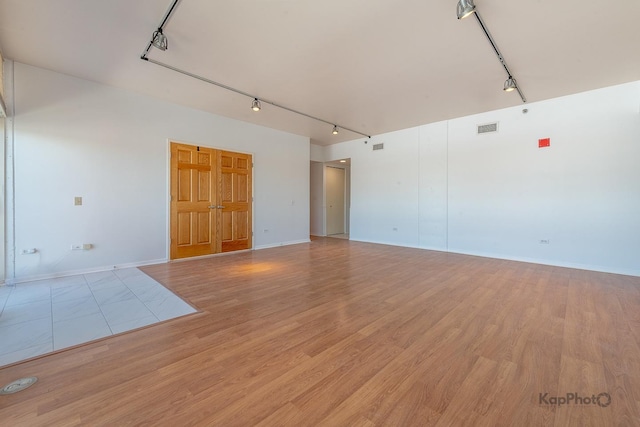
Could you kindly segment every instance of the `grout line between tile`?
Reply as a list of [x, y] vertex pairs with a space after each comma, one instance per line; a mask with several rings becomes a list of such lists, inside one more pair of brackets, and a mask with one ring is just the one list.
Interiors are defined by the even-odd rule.
[[[114, 335], [113, 329], [112, 329], [110, 324], [103, 311], [102, 308], [101, 304], [98, 302], [96, 297], [95, 296], [93, 288], [87, 284], [87, 286], [88, 286], [92, 296], [98, 307], [107, 325], [112, 336]], [[111, 273], [119, 280], [120, 280], [115, 273]], [[86, 277], [84, 277], [85, 280], [88, 284], [88, 281]]]

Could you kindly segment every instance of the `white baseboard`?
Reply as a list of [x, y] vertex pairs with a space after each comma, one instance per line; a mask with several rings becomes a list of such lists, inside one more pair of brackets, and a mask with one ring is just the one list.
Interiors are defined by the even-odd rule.
[[283, 242], [265, 245], [262, 245], [254, 247], [255, 250], [259, 250], [278, 247], [285, 246], [300, 244], [304, 243], [308, 243], [312, 240], [308, 239], [302, 239], [302, 240]]
[[433, 248], [401, 244], [389, 242], [367, 240], [363, 240], [351, 238], [351, 241], [355, 241], [360, 242], [412, 248], [472, 256], [521, 262], [553, 266], [576, 269], [623, 275], [640, 277], [640, 270], [617, 269], [604, 266], [556, 261], [552, 260], [522, 257], [476, 251], [466, 251], [458, 249], [453, 249]]
[[86, 269], [73, 270], [51, 273], [38, 275], [22, 276], [10, 279], [8, 278], [4, 280], [7, 285], [14, 285], [20, 283], [29, 282], [39, 280], [45, 280], [58, 278], [77, 275], [94, 273], [106, 271], [125, 269], [157, 264], [167, 263], [168, 259], [159, 259], [153, 260], [105, 266], [97, 267]]
[[575, 269], [622, 275], [635, 276], [640, 276], [640, 270], [615, 269], [608, 267], [595, 265], [576, 263], [558, 261], [543, 259], [513, 256], [472, 251], [450, 250], [447, 252], [452, 253], [496, 259], [500, 259], [512, 261], [529, 263], [552, 266]]

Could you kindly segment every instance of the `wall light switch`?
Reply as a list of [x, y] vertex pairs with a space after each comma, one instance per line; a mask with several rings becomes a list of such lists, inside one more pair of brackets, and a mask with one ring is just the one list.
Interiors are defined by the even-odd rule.
[[82, 197], [75, 197], [74, 200], [74, 205], [77, 206], [81, 206], [82, 204]]

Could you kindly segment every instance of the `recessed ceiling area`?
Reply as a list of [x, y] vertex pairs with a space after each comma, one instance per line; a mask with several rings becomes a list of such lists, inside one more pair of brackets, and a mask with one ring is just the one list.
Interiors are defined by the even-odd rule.
[[[437, 2], [373, 0], [302, 2], [290, 0], [249, 0], [242, 2], [181, 0], [164, 29], [169, 49], [152, 49], [148, 57], [323, 119], [371, 135], [522, 104], [518, 93], [502, 91], [507, 76], [478, 25], [470, 19], [457, 20], [455, 0]], [[310, 137], [313, 144], [328, 145], [361, 137], [343, 129], [334, 136], [331, 126], [262, 103], [259, 113], [252, 110], [252, 99], [140, 60], [140, 56], [168, 8], [171, 0], [109, 1], [86, 0], [32, 1], [7, 0], [0, 3], [0, 48], [5, 58], [132, 91], [200, 110]], [[496, 0], [475, 0], [475, 4], [530, 103], [640, 79], [640, 32], [637, 25], [640, 4], [637, 0], [605, 1], [568, 1], [504, 2]]]

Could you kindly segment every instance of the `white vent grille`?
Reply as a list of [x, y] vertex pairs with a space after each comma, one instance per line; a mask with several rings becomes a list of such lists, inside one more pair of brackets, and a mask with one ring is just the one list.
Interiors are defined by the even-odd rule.
[[374, 144], [373, 147], [373, 151], [379, 150], [383, 150], [384, 148], [384, 144], [382, 143], [378, 143], [380, 144]]
[[497, 123], [492, 123], [488, 124], [480, 125], [477, 126], [477, 134], [482, 134], [486, 133], [497, 132], [498, 130], [498, 123], [496, 122]]

